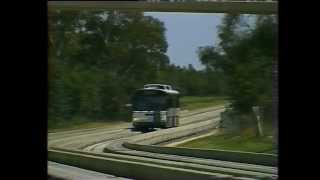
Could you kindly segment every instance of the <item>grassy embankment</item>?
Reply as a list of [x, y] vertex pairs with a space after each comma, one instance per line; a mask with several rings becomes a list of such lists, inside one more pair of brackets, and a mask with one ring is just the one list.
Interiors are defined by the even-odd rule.
[[277, 152], [272, 143], [272, 138], [266, 136], [262, 137], [248, 136], [243, 136], [231, 134], [227, 134], [229, 135], [222, 135], [214, 136], [214, 135], [191, 141], [179, 145], [179, 147], [197, 148], [212, 149], [220, 149], [225, 150], [242, 151], [252, 152], [263, 153], [267, 153], [276, 154]]
[[[180, 147], [198, 148], [213, 149], [233, 150], [238, 151], [258, 152], [263, 153], [271, 153], [276, 154], [278, 150], [274, 146], [272, 142], [273, 129], [272, 125], [269, 120], [269, 122], [264, 122], [263, 126], [265, 137], [256, 137], [255, 134], [256, 134], [255, 127], [247, 128], [240, 132], [231, 134], [227, 134], [213, 135], [194, 140], [178, 145]], [[188, 110], [196, 109], [200, 107], [207, 107], [211, 106], [220, 105], [227, 103], [227, 99], [224, 97], [184, 97], [181, 102], [182, 109], [190, 109]]]
[[261, 137], [258, 137], [255, 135], [256, 131], [252, 128], [248, 128], [239, 133], [227, 134], [213, 135], [194, 140], [178, 145], [180, 147], [196, 148], [213, 149], [229, 150], [238, 151], [243, 151], [260, 153], [264, 153], [277, 154], [277, 148], [273, 145], [272, 138], [273, 128], [271, 123], [264, 123], [263, 126], [265, 136]]

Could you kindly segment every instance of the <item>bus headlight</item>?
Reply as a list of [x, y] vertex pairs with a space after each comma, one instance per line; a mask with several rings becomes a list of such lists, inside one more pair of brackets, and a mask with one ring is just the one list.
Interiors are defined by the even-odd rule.
[[133, 118], [133, 121], [138, 121], [140, 119], [138, 118]]
[[133, 121], [145, 121], [149, 119], [147, 118], [140, 117], [138, 118], [133, 118]]

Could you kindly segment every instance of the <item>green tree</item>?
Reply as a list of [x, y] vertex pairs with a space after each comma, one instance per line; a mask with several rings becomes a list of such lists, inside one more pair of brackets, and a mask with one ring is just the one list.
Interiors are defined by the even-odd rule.
[[163, 23], [156, 19], [151, 17], [146, 17], [140, 12], [96, 11], [49, 11], [49, 35], [50, 43], [49, 50], [50, 54], [49, 59], [49, 119], [69, 119], [76, 116], [92, 118], [105, 118], [115, 116], [123, 111], [123, 105], [128, 102], [130, 93], [135, 89], [150, 81], [155, 81], [158, 77], [160, 69], [167, 65], [169, 60], [165, 53], [167, 49], [167, 44], [164, 33], [165, 29]]
[[223, 73], [229, 89], [227, 93], [233, 100], [232, 104], [235, 110], [246, 113], [250, 112], [253, 105], [260, 105], [264, 107], [271, 107], [271, 99], [272, 95], [271, 90], [272, 86], [272, 64], [275, 57], [276, 43], [277, 25], [274, 17], [270, 16], [260, 16], [258, 17], [254, 28], [241, 31], [238, 30], [243, 28], [243, 18], [238, 15], [227, 15], [224, 19], [222, 24], [219, 28], [219, 36], [221, 40], [218, 47], [203, 47], [199, 49], [199, 56], [202, 63], [206, 66], [208, 71], [214, 71]]

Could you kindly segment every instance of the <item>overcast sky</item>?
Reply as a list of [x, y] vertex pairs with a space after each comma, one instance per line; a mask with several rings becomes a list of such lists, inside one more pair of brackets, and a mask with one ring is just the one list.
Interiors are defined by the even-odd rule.
[[166, 29], [166, 36], [169, 47], [168, 48], [167, 54], [169, 57], [171, 63], [182, 66], [188, 66], [188, 64], [192, 64], [196, 69], [202, 69], [203, 67], [198, 59], [197, 50], [199, 46], [215, 45], [218, 41], [217, 34], [217, 25], [220, 25], [223, 15], [224, 14], [208, 13], [179, 13], [157, 12], [145, 12], [145, 16], [152, 16], [164, 22]]

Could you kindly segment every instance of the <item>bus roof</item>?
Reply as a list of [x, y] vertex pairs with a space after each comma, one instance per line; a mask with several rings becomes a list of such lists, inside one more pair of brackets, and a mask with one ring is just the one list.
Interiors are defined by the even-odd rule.
[[178, 95], [180, 93], [178, 91], [174, 90], [170, 89], [172, 90], [165, 89], [161, 89], [149, 88], [144, 88], [136, 90], [139, 91], [156, 91], [163, 92], [169, 94], [174, 94]]
[[161, 84], [146, 84], [145, 83], [144, 88], [150, 88], [161, 89], [165, 89], [172, 90], [172, 89], [171, 85]]

